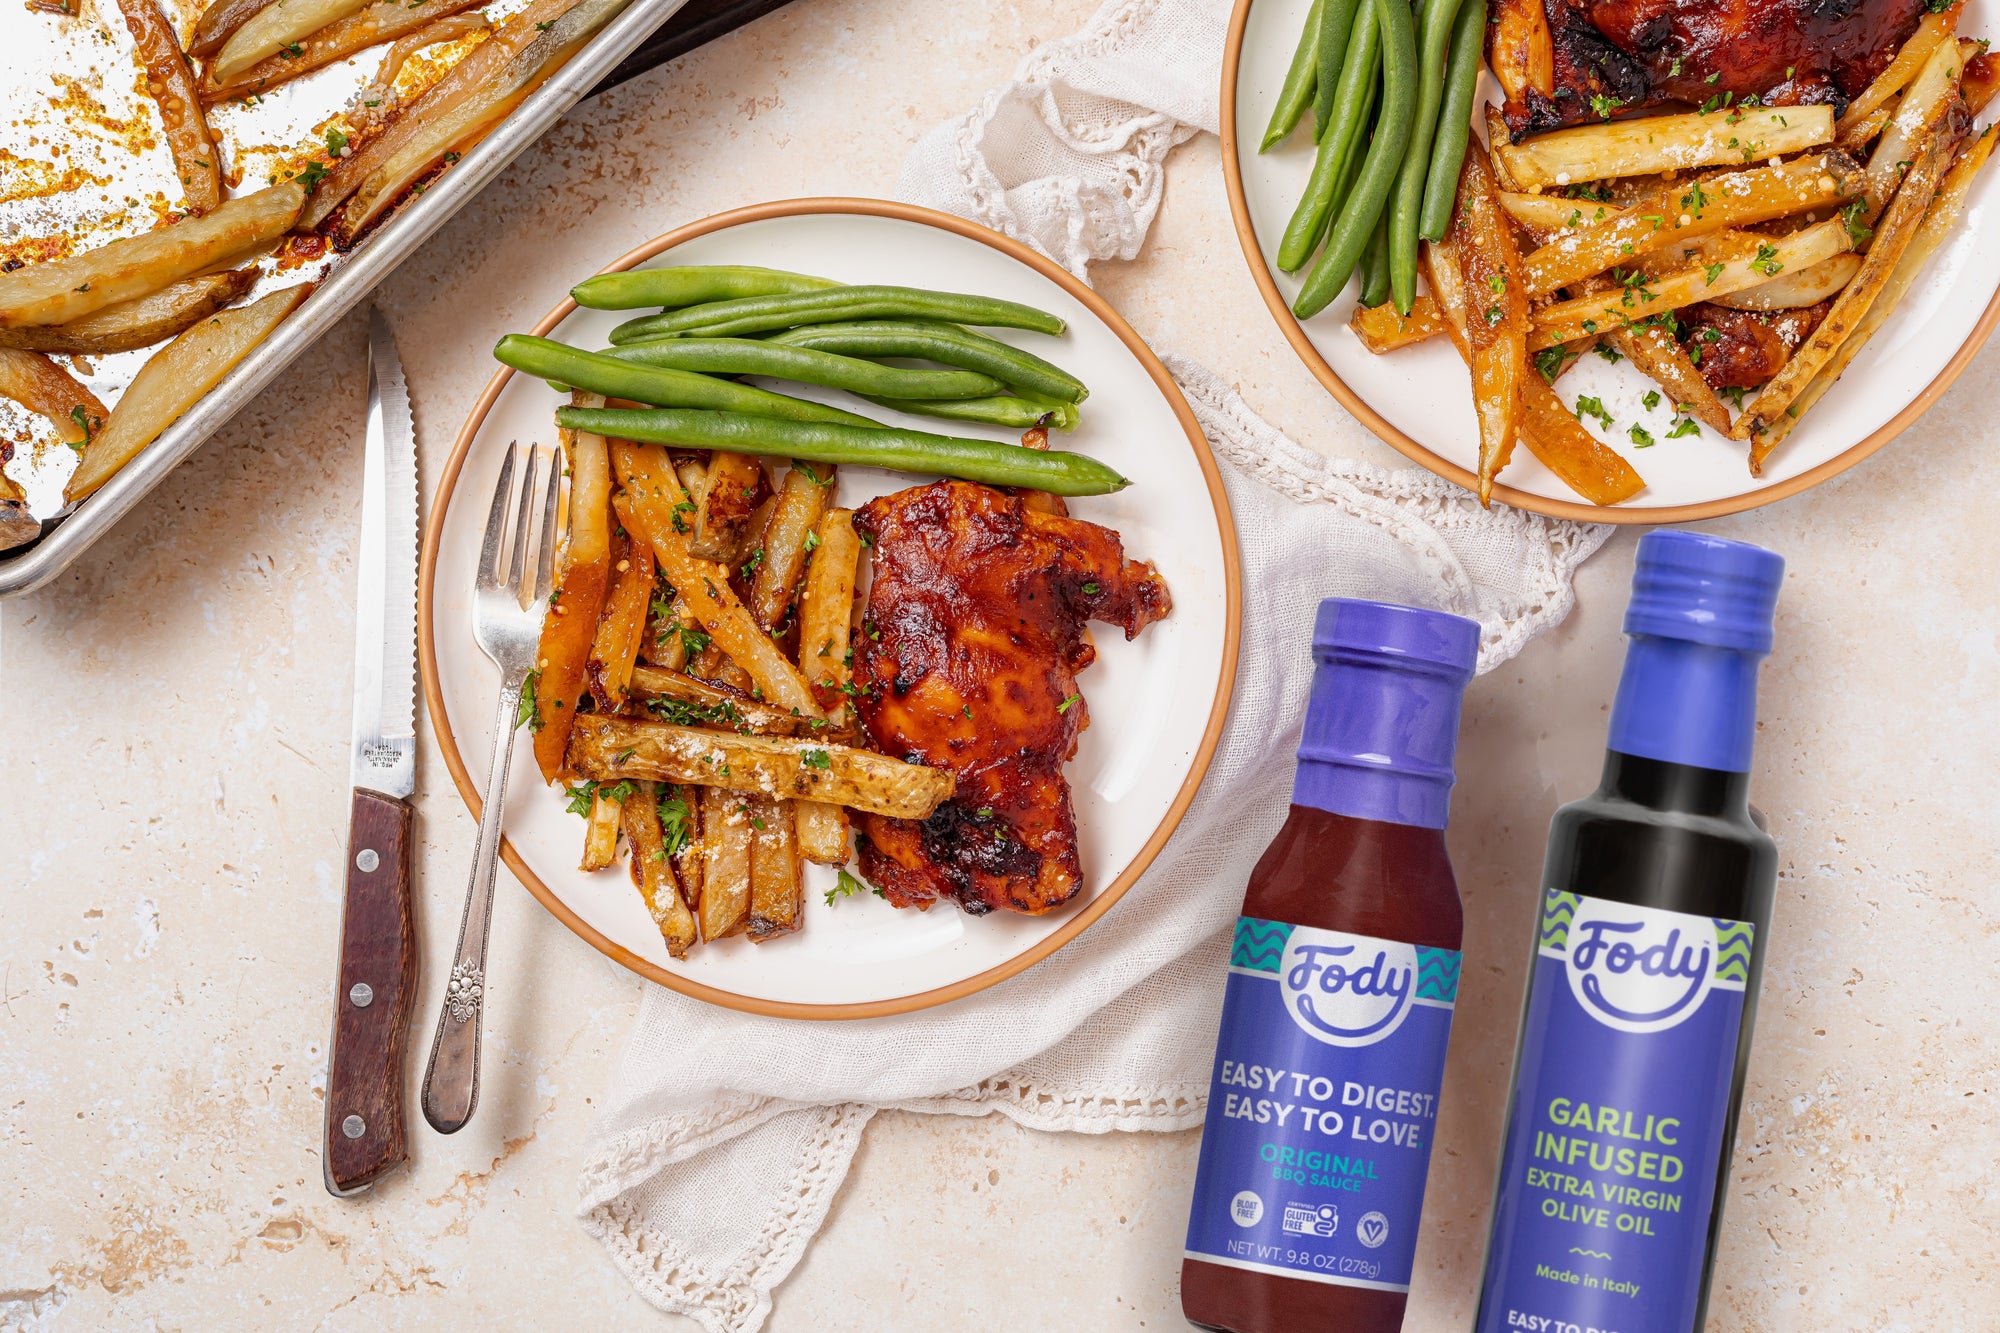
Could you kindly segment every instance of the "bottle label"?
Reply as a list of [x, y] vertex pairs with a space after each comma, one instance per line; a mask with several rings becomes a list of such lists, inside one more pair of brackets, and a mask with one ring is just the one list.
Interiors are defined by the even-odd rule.
[[1539, 1329], [1602, 1333], [1686, 1333], [1694, 1327], [1716, 1185], [1723, 1152], [1754, 937], [1752, 924], [1619, 903], [1552, 890], [1546, 893], [1529, 992], [1477, 1326], [1479, 1333]]
[[1458, 952], [1242, 916], [1236, 926], [1185, 1254], [1205, 1262], [1323, 1283], [1407, 1292], [1460, 965]]

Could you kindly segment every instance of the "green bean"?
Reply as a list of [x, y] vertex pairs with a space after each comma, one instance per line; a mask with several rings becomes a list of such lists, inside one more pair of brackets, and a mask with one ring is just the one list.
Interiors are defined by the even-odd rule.
[[1485, 37], [1487, 0], [1463, 0], [1452, 28], [1443, 99], [1435, 145], [1431, 155], [1417, 233], [1425, 240], [1441, 240], [1448, 230], [1455, 203], [1458, 179], [1469, 139]]
[[1374, 77], [1374, 63], [1379, 53], [1378, 26], [1373, 4], [1361, 9], [1339, 78], [1329, 130], [1322, 136], [1308, 185], [1283, 234], [1278, 253], [1279, 267], [1291, 273], [1306, 265], [1336, 211], [1335, 198], [1347, 161], [1365, 127], [1359, 111]]
[[664, 406], [725, 410], [793, 420], [831, 422], [860, 427], [876, 426], [869, 418], [746, 385], [674, 369], [638, 365], [606, 355], [584, 351], [545, 338], [510, 333], [502, 338], [493, 350], [497, 360], [521, 372], [599, 394]]
[[1067, 431], [1078, 425], [1079, 414], [1075, 404], [1002, 395], [974, 397], [954, 400], [907, 400], [869, 395], [862, 395], [869, 401], [896, 411], [948, 420], [970, 421], [1022, 429], [1044, 427]]
[[588, 278], [571, 289], [571, 297], [582, 307], [617, 310], [650, 307], [674, 308], [747, 297], [787, 294], [836, 286], [834, 280], [771, 269], [747, 266], [683, 266], [605, 273]]
[[1442, 96], [1448, 45], [1460, 0], [1421, 0], [1418, 54], [1418, 88], [1415, 119], [1388, 210], [1388, 275], [1398, 311], [1408, 315], [1415, 299], [1418, 228]]
[[1317, 82], [1315, 98], [1315, 141], [1323, 141], [1330, 126], [1340, 123], [1336, 108], [1338, 86], [1359, 17], [1366, 7], [1361, 0], [1326, 0], [1319, 33]]
[[765, 341], [783, 345], [807, 347], [859, 357], [901, 357], [918, 358], [986, 373], [1030, 395], [1081, 404], [1089, 393], [1084, 383], [1051, 363], [997, 339], [950, 324], [918, 321], [864, 321], [806, 326], [778, 333]]
[[[1331, 198], [1329, 217], [1337, 216], [1359, 173], [1364, 155], [1360, 150], [1358, 137], [1349, 147], [1346, 156], [1346, 162]], [[1356, 123], [1362, 127], [1372, 126], [1379, 101], [1380, 81], [1371, 68], [1367, 86], [1366, 100], [1362, 103]]]
[[707, 303], [625, 322], [612, 330], [609, 341], [618, 344], [666, 336], [732, 336], [828, 322], [880, 318], [938, 319], [963, 324], [1020, 328], [1059, 336], [1067, 327], [1061, 318], [1026, 305], [994, 298], [892, 286], [844, 286], [814, 291]]
[[1317, 51], [1320, 17], [1326, 0], [1313, 0], [1296, 49], [1259, 150], [1264, 153], [1290, 136], [1307, 107], [1314, 104], [1317, 79]]
[[561, 426], [624, 439], [826, 463], [879, 467], [897, 471], [928, 473], [995, 485], [1024, 487], [1066, 496], [1103, 494], [1123, 489], [1129, 481], [1104, 464], [1085, 455], [1068, 451], [1028, 449], [1020, 445], [889, 428], [869, 429], [823, 422], [799, 422], [735, 413], [668, 409], [640, 410], [562, 407], [555, 413]]
[[828, 352], [751, 339], [667, 338], [606, 349], [602, 354], [633, 363], [702, 373], [757, 375], [848, 390], [857, 394], [914, 399], [954, 399], [975, 398], [1004, 392], [1006, 385], [994, 377], [966, 370], [907, 369]]
[[1363, 256], [1360, 266], [1360, 305], [1365, 308], [1372, 308], [1381, 304], [1390, 295], [1391, 287], [1389, 217], [1385, 211]]
[[1384, 34], [1382, 107], [1360, 176], [1328, 233], [1326, 244], [1293, 305], [1294, 312], [1301, 320], [1318, 313], [1345, 287], [1383, 212], [1407, 147], [1415, 103], [1417, 75], [1413, 16], [1407, 0], [1371, 0]]

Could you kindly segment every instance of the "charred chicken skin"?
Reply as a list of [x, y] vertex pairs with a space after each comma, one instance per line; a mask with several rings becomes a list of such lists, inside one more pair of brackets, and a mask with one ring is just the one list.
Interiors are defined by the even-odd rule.
[[1495, 22], [1489, 27], [1489, 62], [1507, 98], [1501, 111], [1514, 138], [1673, 101], [1699, 107], [1712, 99], [1752, 97], [1771, 105], [1831, 104], [1837, 116], [1891, 61], [1926, 12], [1926, 0], [1497, 0]]
[[897, 907], [952, 901], [976, 916], [998, 909], [1038, 915], [1059, 907], [1081, 890], [1082, 876], [1070, 790], [1062, 772], [1088, 719], [1075, 677], [1096, 656], [1083, 627], [1094, 618], [1120, 627], [1129, 639], [1171, 610], [1167, 587], [1150, 564], [1126, 560], [1118, 534], [1101, 526], [1027, 507], [1021, 497], [966, 482], [942, 481], [879, 498], [857, 511], [855, 527], [873, 547], [873, 579], [853, 662], [857, 710], [872, 744], [887, 754], [954, 773], [957, 793], [922, 822], [861, 814], [860, 862], [863, 875]]

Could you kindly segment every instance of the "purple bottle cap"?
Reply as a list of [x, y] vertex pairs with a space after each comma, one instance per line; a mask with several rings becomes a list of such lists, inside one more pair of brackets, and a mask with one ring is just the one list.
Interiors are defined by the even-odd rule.
[[1638, 544], [1632, 592], [1624, 624], [1627, 635], [1652, 635], [1767, 655], [1773, 647], [1773, 621], [1784, 570], [1784, 558], [1762, 547], [1682, 530], [1659, 529], [1646, 534]]
[[1318, 608], [1312, 647], [1317, 666], [1298, 753], [1293, 802], [1360, 819], [1442, 829], [1446, 822], [1463, 690], [1474, 672], [1481, 626], [1460, 616], [1394, 604], [1336, 598], [1323, 601]]

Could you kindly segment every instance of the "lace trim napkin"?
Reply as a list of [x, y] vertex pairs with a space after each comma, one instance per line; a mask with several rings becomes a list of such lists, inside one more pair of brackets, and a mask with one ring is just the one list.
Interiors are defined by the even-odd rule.
[[[1482, 622], [1481, 671], [1501, 663], [1570, 610], [1572, 570], [1604, 541], [1609, 529], [1478, 507], [1466, 492], [1427, 473], [1324, 458], [1282, 437], [1207, 369], [1183, 357], [1166, 358], [1219, 459], [1240, 542], [1245, 621], [1233, 712], [1201, 791], [1152, 869], [1095, 928], [1025, 974], [952, 1005], [895, 1018], [836, 1024], [789, 1023], [715, 1008], [651, 987], [585, 1156], [580, 1217], [647, 1299], [716, 1333], [752, 1333], [825, 1218], [871, 1116], [882, 1107], [937, 1114], [1004, 1115], [1036, 1130], [1180, 1130], [1201, 1122], [1226, 959], [1225, 937], [1251, 866], [1283, 817], [1311, 665], [1305, 646], [1319, 598], [1360, 595], [1451, 610]], [[933, 131], [912, 151], [901, 180], [901, 196], [970, 217], [1040, 249], [1082, 276], [1092, 261], [1136, 256], [1158, 207], [1166, 152], [1215, 121], [1224, 13], [1202, 0], [1114, 0], [1074, 37], [1039, 50], [972, 112]]]

